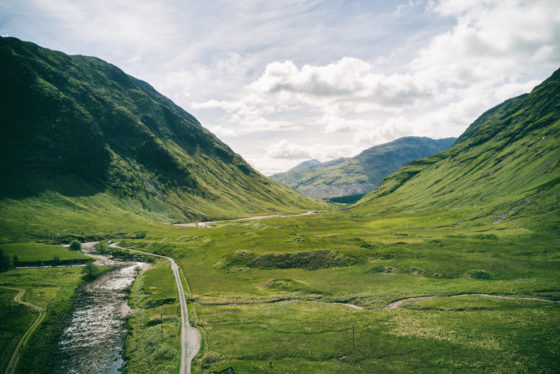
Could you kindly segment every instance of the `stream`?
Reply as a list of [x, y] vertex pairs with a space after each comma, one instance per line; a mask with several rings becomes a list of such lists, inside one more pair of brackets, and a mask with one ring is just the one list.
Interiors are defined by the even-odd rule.
[[[126, 333], [126, 316], [130, 310], [127, 303], [127, 290], [132, 284], [138, 273], [136, 267], [146, 269], [150, 265], [142, 262], [121, 261], [97, 255], [92, 256], [98, 258], [95, 265], [110, 265], [116, 268], [80, 288], [76, 293], [72, 312], [60, 337], [54, 358], [54, 365], [53, 374], [72, 373], [108, 373], [112, 374], [121, 373], [120, 369], [124, 362], [123, 355], [123, 346]], [[83, 250], [88, 254], [88, 249], [93, 248], [91, 244]]]

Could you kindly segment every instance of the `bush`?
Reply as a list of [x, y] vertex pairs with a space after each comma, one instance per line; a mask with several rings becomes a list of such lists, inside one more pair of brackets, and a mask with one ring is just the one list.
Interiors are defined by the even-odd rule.
[[0, 271], [8, 270], [9, 269], [13, 267], [12, 260], [8, 255], [4, 255], [2, 249], [0, 249]]
[[312, 251], [289, 253], [271, 253], [259, 255], [245, 251], [237, 251], [229, 262], [229, 266], [237, 267], [242, 266], [251, 268], [270, 269], [277, 269], [300, 268], [310, 270], [314, 270], [324, 268], [344, 266], [348, 266], [357, 262], [355, 258], [345, 256], [337, 253], [331, 250], [318, 250]]
[[69, 248], [70, 250], [79, 251], [81, 250], [81, 243], [79, 241], [75, 240], [74, 240], [70, 243]]
[[492, 277], [490, 273], [484, 270], [472, 270], [468, 272], [467, 273], [467, 277], [471, 279], [485, 279], [483, 280], [491, 279]]
[[96, 278], [101, 274], [101, 270], [91, 262], [88, 262], [84, 267], [82, 271], [83, 275], [84, 273], [84, 278], [88, 281], [94, 280]]

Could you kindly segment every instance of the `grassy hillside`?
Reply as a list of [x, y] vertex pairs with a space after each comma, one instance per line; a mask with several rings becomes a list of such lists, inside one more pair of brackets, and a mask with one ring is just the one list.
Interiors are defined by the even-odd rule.
[[456, 138], [450, 138], [435, 140], [424, 137], [404, 137], [389, 143], [369, 148], [351, 159], [341, 159], [320, 163], [316, 160], [307, 161], [284, 173], [274, 174], [273, 178], [286, 184], [309, 196], [319, 198], [333, 198], [345, 196], [362, 195], [372, 190], [379, 185], [384, 178], [406, 163], [444, 150], [453, 144]]
[[158, 221], [183, 221], [191, 219], [240, 216], [266, 212], [302, 210], [314, 205], [310, 200], [279, 183], [266, 178], [249, 166], [242, 158], [200, 125], [197, 120], [147, 84], [126, 74], [116, 67], [96, 58], [80, 56], [70, 56], [11, 38], [0, 38], [0, 110], [2, 114], [0, 148], [2, 183], [0, 187], [0, 207], [4, 219], [9, 219], [13, 205], [23, 201], [26, 207], [34, 206], [44, 212], [54, 209], [71, 207], [74, 211], [88, 205], [99, 210], [117, 209]]
[[361, 209], [412, 211], [430, 209], [469, 209], [469, 216], [481, 217], [487, 214], [495, 217], [496, 223], [522, 215], [534, 215], [535, 219], [547, 217], [558, 217], [560, 196], [560, 71], [556, 71], [551, 77], [527, 94], [508, 100], [484, 113], [464, 133], [451, 148], [444, 152], [410, 163], [388, 177], [379, 187], [356, 204]]

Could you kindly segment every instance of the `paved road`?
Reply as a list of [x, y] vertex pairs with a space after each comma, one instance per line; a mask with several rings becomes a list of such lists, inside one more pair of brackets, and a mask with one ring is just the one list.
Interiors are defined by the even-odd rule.
[[223, 222], [239, 221], [252, 220], [259, 220], [273, 218], [284, 218], [302, 216], [316, 214], [316, 211], [307, 211], [307, 212], [296, 214], [281, 214], [262, 216], [257, 216], [241, 218], [225, 220], [214, 221], [198, 222], [186, 223], [174, 224], [174, 226], [193, 227], [212, 227], [213, 224]]
[[25, 290], [18, 288], [8, 287], [2, 286], [1, 288], [13, 290], [20, 292], [14, 297], [14, 301], [18, 303], [26, 306], [36, 310], [39, 314], [36, 319], [30, 327], [21, 338], [13, 353], [7, 366], [5, 372], [7, 374], [12, 374], [14, 371], [18, 363], [21, 349], [27, 342], [29, 338], [35, 330], [43, 320], [45, 316], [45, 312], [43, 308], [27, 302], [20, 300], [25, 292]]
[[191, 326], [189, 321], [187, 305], [185, 297], [185, 294], [178, 267], [176, 263], [172, 258], [138, 250], [120, 247], [116, 244], [112, 244], [109, 246], [142, 254], [166, 259], [170, 261], [172, 270], [175, 278], [179, 296], [181, 311], [181, 318], [182, 322], [181, 333], [181, 359], [180, 374], [191, 374], [191, 362], [200, 349], [201, 336], [199, 331]]

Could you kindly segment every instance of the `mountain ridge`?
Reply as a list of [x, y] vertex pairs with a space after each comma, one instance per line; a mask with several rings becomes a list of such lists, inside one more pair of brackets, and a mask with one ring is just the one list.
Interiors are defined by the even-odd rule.
[[306, 164], [307, 161], [286, 172], [270, 176], [311, 197], [329, 199], [353, 196], [359, 197], [377, 187], [384, 177], [395, 171], [405, 163], [447, 149], [456, 138], [433, 139], [425, 137], [402, 137], [391, 142], [368, 148], [352, 158], [342, 158], [321, 163]]

